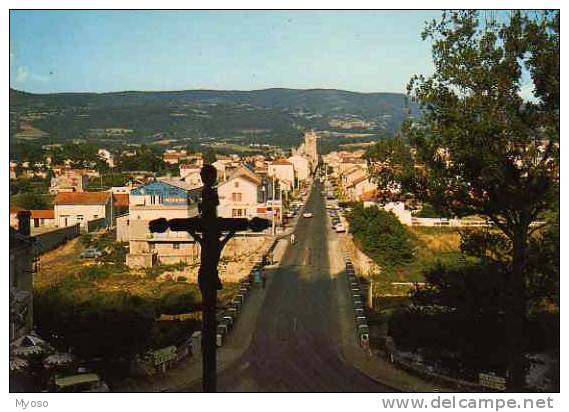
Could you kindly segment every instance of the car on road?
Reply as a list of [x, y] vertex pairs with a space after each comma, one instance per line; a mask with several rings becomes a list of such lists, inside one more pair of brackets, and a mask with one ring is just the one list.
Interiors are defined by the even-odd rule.
[[313, 217], [313, 213], [309, 212], [304, 212], [303, 215], [304, 218], [311, 218]]
[[98, 258], [102, 256], [104, 254], [103, 253], [95, 248], [88, 248], [81, 252], [79, 256], [79, 257], [83, 259], [84, 258]]

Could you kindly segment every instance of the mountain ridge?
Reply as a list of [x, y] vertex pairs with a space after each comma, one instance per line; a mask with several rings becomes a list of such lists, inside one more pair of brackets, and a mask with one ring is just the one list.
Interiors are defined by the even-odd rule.
[[246, 137], [249, 141], [289, 145], [296, 144], [299, 132], [307, 127], [322, 130], [343, 131], [330, 126], [333, 119], [355, 119], [363, 121], [367, 126], [363, 128], [378, 133], [395, 133], [405, 118], [419, 115], [418, 106], [401, 93], [381, 92], [362, 93], [337, 89], [316, 88], [312, 89], [273, 88], [248, 91], [238, 90], [194, 89], [174, 91], [150, 91], [94, 92], [73, 92], [36, 94], [10, 88], [10, 137], [16, 139], [23, 137], [29, 141], [40, 135], [36, 131], [45, 132], [50, 139], [65, 140], [80, 138], [92, 140], [113, 138], [105, 135], [107, 129], [129, 129], [128, 140], [134, 142], [152, 142], [153, 136], [160, 134], [176, 139], [187, 139], [198, 141], [209, 138], [239, 138], [246, 130], [263, 130], [264, 134]]

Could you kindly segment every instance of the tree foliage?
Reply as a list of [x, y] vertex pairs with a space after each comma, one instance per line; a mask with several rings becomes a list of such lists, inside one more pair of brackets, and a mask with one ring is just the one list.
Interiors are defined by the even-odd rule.
[[390, 267], [400, 265], [410, 261], [412, 257], [413, 242], [410, 234], [393, 213], [382, 210], [376, 207], [372, 207], [364, 208], [362, 204], [355, 204], [348, 218], [350, 225], [350, 229], [356, 240], [361, 246], [364, 252], [381, 265]]
[[559, 180], [559, 12], [508, 12], [498, 18], [486, 12], [468, 11], [443, 12], [442, 18], [428, 23], [421, 36], [432, 41], [432, 54], [435, 70], [431, 76], [415, 75], [408, 85], [409, 96], [422, 105], [423, 115], [419, 121], [407, 121], [403, 129], [415, 167], [399, 167], [410, 174], [400, 181], [409, 184], [404, 188], [424, 200], [457, 216], [477, 214], [487, 216], [504, 234], [511, 245], [508, 251], [508, 271], [495, 269], [496, 275], [507, 281], [506, 289], [511, 297], [508, 324], [511, 382], [512, 389], [523, 387], [523, 374], [520, 362], [524, 321], [527, 311], [532, 234], [540, 226], [535, 224], [557, 203]]

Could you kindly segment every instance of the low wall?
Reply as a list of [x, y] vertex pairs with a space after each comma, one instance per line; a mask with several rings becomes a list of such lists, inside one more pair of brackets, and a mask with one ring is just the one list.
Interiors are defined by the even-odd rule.
[[345, 242], [344, 244], [346, 252], [350, 255], [351, 260], [357, 273], [362, 276], [366, 276], [368, 277], [374, 274], [378, 274], [381, 272], [381, 268], [376, 263], [357, 247], [351, 234], [348, 234], [345, 238]]
[[86, 226], [85, 224], [86, 231], [90, 233], [90, 232], [105, 228], [107, 224], [106, 218], [103, 217], [98, 219], [87, 221]]
[[37, 244], [37, 253], [42, 254], [46, 252], [54, 249], [67, 241], [79, 236], [80, 232], [80, 224], [75, 225], [61, 228], [48, 231], [38, 234], [34, 236], [36, 240]]
[[476, 220], [462, 219], [429, 218], [421, 218], [413, 217], [411, 220], [411, 226], [436, 227], [442, 227], [440, 226], [449, 227], [486, 227], [493, 226], [493, 223], [485, 220], [480, 219]]

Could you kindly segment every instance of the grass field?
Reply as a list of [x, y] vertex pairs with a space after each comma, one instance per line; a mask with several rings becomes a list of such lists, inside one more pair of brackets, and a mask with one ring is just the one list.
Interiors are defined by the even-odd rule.
[[376, 283], [376, 290], [379, 295], [406, 295], [409, 290], [412, 286], [408, 284], [406, 285], [393, 285], [393, 283], [411, 283], [423, 281], [423, 272], [427, 269], [432, 267], [438, 263], [449, 265], [459, 264], [464, 262], [464, 257], [460, 251], [460, 238], [459, 234], [456, 230], [448, 228], [424, 228], [417, 227], [409, 229], [415, 239], [414, 258], [411, 262], [395, 267], [386, 267], [382, 268], [382, 272], [374, 280]]

